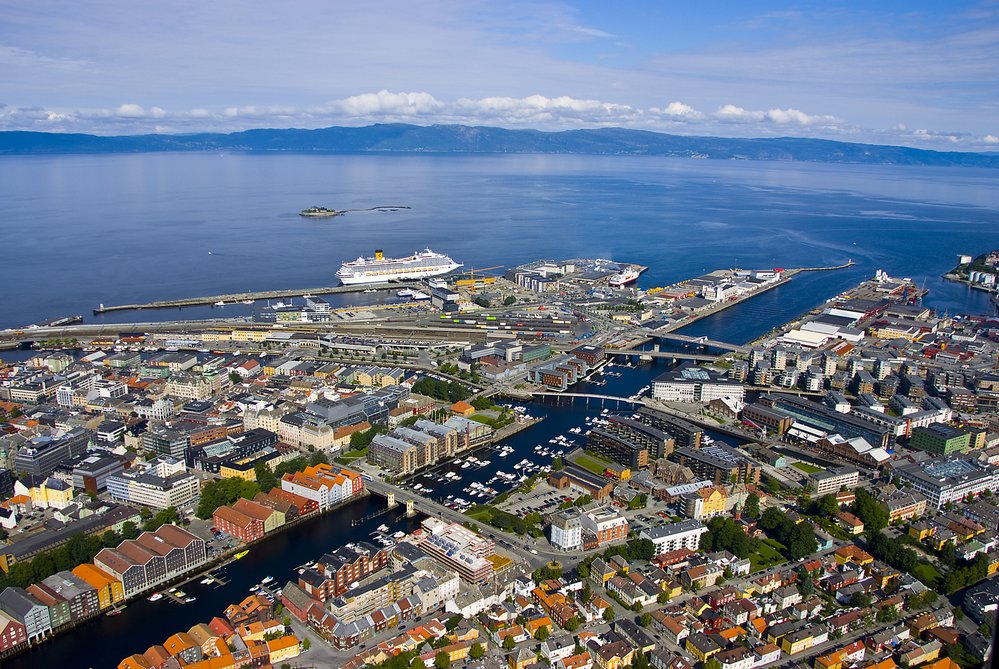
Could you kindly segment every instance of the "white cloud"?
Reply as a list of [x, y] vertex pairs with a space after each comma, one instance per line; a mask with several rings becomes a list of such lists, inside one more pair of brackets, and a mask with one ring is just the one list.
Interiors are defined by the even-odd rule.
[[440, 111], [443, 106], [433, 95], [425, 92], [401, 93], [393, 93], [383, 89], [379, 92], [357, 95], [332, 102], [327, 109], [338, 111], [344, 115], [359, 117], [375, 115], [391, 115], [414, 116], [430, 114]]
[[675, 119], [698, 119], [703, 118], [703, 114], [689, 105], [678, 101], [673, 101], [664, 108], [660, 108], [654, 107], [649, 110], [652, 114], [657, 114], [663, 116], [671, 117]]
[[166, 111], [158, 106], [151, 107], [150, 113], [153, 118], [164, 118], [166, 115]]
[[784, 126], [823, 126], [834, 127], [843, 124], [842, 120], [832, 115], [811, 115], [794, 108], [781, 109], [775, 108], [766, 111], [758, 110], [749, 110], [733, 104], [726, 104], [718, 109], [715, 113], [715, 117], [723, 121], [745, 123], [769, 123]]
[[758, 122], [764, 120], [765, 116], [764, 112], [760, 111], [751, 111], [735, 105], [727, 104], [718, 109], [715, 113], [716, 117], [723, 120], [740, 121], [753, 121]]
[[146, 113], [143, 107], [137, 104], [131, 103], [126, 103], [119, 106], [115, 113], [119, 116], [129, 118], [139, 118], [144, 117]]
[[982, 138], [984, 143], [989, 144], [999, 144], [999, 137], [991, 134], [987, 134]]

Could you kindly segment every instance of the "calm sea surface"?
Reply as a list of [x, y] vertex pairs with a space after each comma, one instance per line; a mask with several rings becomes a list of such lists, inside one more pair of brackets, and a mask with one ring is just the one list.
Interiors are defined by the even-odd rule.
[[[989, 312], [986, 296], [937, 278], [954, 265], [956, 253], [976, 254], [999, 245], [999, 171], [965, 169], [586, 156], [394, 156], [190, 154], [159, 154], [0, 158], [0, 231], [5, 245], [0, 271], [0, 328], [82, 313], [88, 322], [102, 321], [89, 312], [98, 305], [251, 290], [335, 286], [334, 273], [342, 262], [383, 247], [388, 255], [404, 255], [427, 245], [473, 267], [509, 266], [539, 257], [607, 257], [649, 265], [639, 284], [646, 287], [670, 283], [714, 268], [835, 265], [852, 258], [858, 265], [847, 271], [799, 276], [792, 284], [691, 329], [697, 332], [751, 338], [882, 268], [894, 275], [911, 276], [931, 290], [930, 304], [942, 309]], [[183, 319], [249, 313], [248, 306], [108, 314], [102, 322]], [[413, 209], [387, 213], [358, 213], [332, 219], [302, 219], [296, 212], [314, 204], [343, 209], [405, 204]], [[339, 297], [338, 303], [361, 304], [372, 294]]]

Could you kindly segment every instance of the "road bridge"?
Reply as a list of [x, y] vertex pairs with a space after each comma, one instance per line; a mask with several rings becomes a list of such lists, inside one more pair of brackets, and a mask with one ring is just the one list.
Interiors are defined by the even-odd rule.
[[749, 347], [710, 339], [706, 337], [696, 337], [670, 332], [660, 332], [653, 330], [643, 329], [643, 333], [655, 338], [683, 342], [735, 352], [746, 353], [749, 351]]
[[715, 355], [690, 353], [680, 353], [665, 351], [634, 349], [606, 349], [604, 353], [608, 356], [629, 357], [637, 357], [657, 359], [687, 360], [704, 361], [713, 361], [717, 360], [719, 356]]

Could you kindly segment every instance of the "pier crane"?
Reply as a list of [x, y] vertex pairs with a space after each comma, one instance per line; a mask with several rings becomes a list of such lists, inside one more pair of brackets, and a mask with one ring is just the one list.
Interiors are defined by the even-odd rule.
[[[482, 276], [483, 273], [499, 269], [504, 269], [504, 266], [495, 266], [484, 268], [472, 268], [467, 272], [469, 279], [460, 279], [456, 281], [456, 287], [468, 287], [470, 293], [474, 294], [479, 283], [484, 286], [493, 284], [496, 280], [496, 276]], [[477, 280], [475, 276], [477, 271], [481, 277]]]

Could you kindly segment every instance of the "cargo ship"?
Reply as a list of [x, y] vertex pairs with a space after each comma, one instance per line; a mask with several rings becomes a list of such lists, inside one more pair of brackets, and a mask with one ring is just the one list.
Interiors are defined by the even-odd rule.
[[637, 280], [639, 276], [639, 272], [632, 269], [629, 269], [609, 277], [609, 285], [615, 288], [619, 288], [632, 283]]
[[335, 275], [345, 285], [353, 285], [425, 278], [448, 273], [464, 266], [445, 255], [426, 249], [403, 258], [394, 259], [384, 257], [382, 249], [377, 249], [373, 258], [359, 257], [356, 261], [345, 262]]

